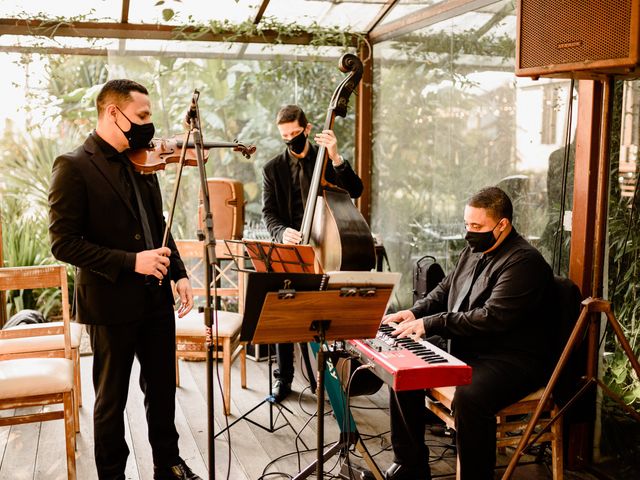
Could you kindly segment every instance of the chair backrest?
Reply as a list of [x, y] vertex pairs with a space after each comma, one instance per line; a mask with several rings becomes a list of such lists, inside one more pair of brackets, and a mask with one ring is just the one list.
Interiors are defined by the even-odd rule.
[[[219, 240], [216, 244], [216, 257], [219, 263], [216, 267], [215, 281], [219, 281], [219, 285], [215, 291], [218, 297], [238, 297], [238, 313], [244, 313], [244, 275], [240, 272], [236, 272], [234, 259], [239, 262], [243, 262], [240, 257], [242, 250], [242, 244], [235, 242], [226, 242]], [[196, 240], [176, 240], [175, 242], [188, 274], [191, 280], [194, 296], [206, 296], [204, 261], [204, 242]], [[211, 295], [215, 295], [212, 284], [211, 286]]]
[[63, 326], [34, 329], [0, 330], [0, 339], [6, 339], [30, 336], [53, 335], [63, 334], [64, 338], [64, 348], [65, 358], [71, 359], [70, 319], [69, 314], [70, 310], [66, 271], [65, 267], [61, 265], [44, 266], [12, 267], [0, 268], [0, 291], [19, 290], [29, 290], [56, 287], [61, 289], [62, 310]]
[[[581, 307], [582, 295], [577, 285], [566, 277], [554, 276], [553, 300], [554, 321], [551, 342], [553, 349], [550, 370], [554, 368], [567, 342], [579, 316]], [[554, 398], [556, 402], [562, 405], [570, 393], [575, 392], [583, 369], [586, 352], [579, 348], [573, 352], [567, 365], [564, 369], [554, 390]]]

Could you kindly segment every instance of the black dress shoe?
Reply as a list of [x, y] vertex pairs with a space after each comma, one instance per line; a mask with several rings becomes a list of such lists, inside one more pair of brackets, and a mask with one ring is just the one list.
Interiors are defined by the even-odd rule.
[[180, 463], [176, 465], [167, 467], [160, 467], [154, 466], [154, 480], [202, 480], [202, 478], [194, 473], [186, 464], [184, 460], [180, 460]]
[[397, 463], [393, 463], [385, 473], [385, 480], [431, 480], [431, 475], [428, 467], [424, 468], [413, 466], [409, 466]]
[[273, 392], [273, 396], [276, 403], [282, 402], [291, 392], [291, 383], [287, 382], [277, 379], [274, 385]]

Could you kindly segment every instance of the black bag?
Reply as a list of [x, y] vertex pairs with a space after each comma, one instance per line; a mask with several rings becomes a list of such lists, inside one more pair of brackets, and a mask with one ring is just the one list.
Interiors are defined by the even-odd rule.
[[418, 259], [413, 268], [413, 302], [423, 299], [428, 293], [440, 283], [445, 276], [443, 269], [436, 261], [435, 257], [428, 255], [426, 255]]
[[21, 310], [10, 318], [6, 323], [2, 329], [8, 329], [20, 325], [43, 323], [46, 322], [45, 317], [38, 311], [30, 309]]

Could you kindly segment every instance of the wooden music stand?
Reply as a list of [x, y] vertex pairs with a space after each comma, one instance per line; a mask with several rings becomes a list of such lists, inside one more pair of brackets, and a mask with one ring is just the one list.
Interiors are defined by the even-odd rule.
[[640, 415], [627, 405], [599, 379], [595, 377], [594, 372], [588, 373], [585, 383], [536, 436], [533, 441], [529, 441], [539, 418], [573, 350], [578, 344], [584, 331], [593, 322], [600, 321], [600, 313], [604, 313], [636, 373], [640, 379], [640, 363], [636, 357], [612, 311], [610, 302], [599, 298], [587, 298], [582, 303], [582, 311], [539, 401], [535, 411], [532, 415], [501, 480], [509, 480], [522, 454], [530, 444], [535, 442], [552, 424], [559, 420], [567, 409], [592, 386], [597, 385], [601, 387], [603, 391], [633, 416], [640, 421]]
[[344, 340], [354, 338], [371, 338], [376, 335], [380, 321], [386, 310], [387, 304], [392, 291], [391, 287], [377, 288], [368, 286], [360, 288], [353, 286], [337, 290], [317, 291], [296, 291], [289, 288], [284, 288], [278, 292], [267, 293], [252, 339], [252, 344], [314, 341], [320, 344], [317, 357], [317, 456], [316, 471], [318, 480], [323, 479], [324, 453], [324, 416], [326, 356], [325, 345], [326, 340]]

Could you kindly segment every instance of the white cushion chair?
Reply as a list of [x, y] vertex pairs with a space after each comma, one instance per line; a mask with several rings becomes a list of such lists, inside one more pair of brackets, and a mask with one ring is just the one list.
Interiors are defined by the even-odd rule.
[[4, 426], [60, 419], [64, 419], [67, 473], [69, 479], [76, 480], [76, 463], [75, 454], [77, 423], [75, 403], [74, 370], [71, 348], [71, 334], [66, 273], [64, 266], [0, 268], [0, 291], [15, 290], [24, 290], [57, 287], [61, 289], [62, 297], [62, 321], [59, 325], [40, 328], [27, 328], [0, 330], [0, 346], [4, 343], [26, 338], [45, 337], [58, 337], [63, 339], [63, 348], [50, 355], [45, 356], [39, 351], [12, 353], [4, 353], [0, 355], [0, 410], [19, 409], [26, 407], [62, 404], [62, 410], [51, 411], [47, 410], [36, 413], [22, 414], [18, 413], [0, 418], [0, 426]]
[[[4, 355], [10, 355], [14, 358], [34, 356], [32, 354], [37, 352], [38, 356], [51, 357], [59, 356], [60, 352], [64, 350], [64, 337], [61, 335], [43, 335], [5, 339], [4, 341], [0, 342], [0, 359]], [[74, 322], [70, 322], [71, 346], [72, 357], [74, 365], [74, 376], [76, 399], [75, 405], [76, 409], [82, 406], [80, 355], [79, 351], [83, 328], [81, 324]], [[9, 330], [55, 328], [62, 327], [63, 321], [56, 321], [47, 323], [18, 325], [7, 329]], [[78, 411], [75, 418], [79, 418]], [[79, 422], [76, 426], [79, 430]]]
[[[214, 322], [217, 321], [217, 327], [212, 327], [214, 357], [223, 360], [223, 394], [225, 415], [229, 415], [231, 410], [231, 365], [239, 355], [241, 364], [241, 386], [246, 389], [246, 354], [245, 345], [239, 340], [244, 308], [244, 274], [240, 272], [233, 276], [232, 268], [235, 264], [223, 240], [216, 243], [216, 256], [220, 263], [216, 268], [216, 279], [222, 284], [216, 289], [218, 297], [237, 297], [238, 313], [220, 310], [214, 312]], [[178, 358], [194, 359], [199, 358], [206, 358], [206, 332], [203, 314], [195, 308], [183, 318], [176, 317], [176, 382], [180, 385]], [[203, 242], [195, 240], [177, 240], [176, 244], [190, 276], [195, 296], [204, 296], [206, 292], [204, 282]], [[230, 243], [234, 255], [238, 255], [242, 248], [242, 244]]]

